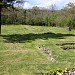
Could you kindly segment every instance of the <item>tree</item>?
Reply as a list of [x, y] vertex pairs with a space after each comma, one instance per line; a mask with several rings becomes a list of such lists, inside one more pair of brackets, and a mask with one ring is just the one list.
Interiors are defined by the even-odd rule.
[[7, 3], [13, 4], [11, 3], [16, 0], [0, 0], [0, 35], [1, 33], [1, 11], [3, 7], [5, 8], [9, 5]]
[[6, 8], [11, 6], [13, 9], [14, 12], [14, 7], [13, 6], [15, 2], [19, 4], [21, 4], [21, 7], [24, 1], [22, 0], [0, 0], [0, 35], [1, 33], [1, 12], [2, 8]]
[[72, 2], [68, 3], [64, 9], [66, 12], [66, 21], [68, 22], [66, 22], [68, 27], [69, 27], [70, 30], [75, 27], [75, 3], [70, 3]]

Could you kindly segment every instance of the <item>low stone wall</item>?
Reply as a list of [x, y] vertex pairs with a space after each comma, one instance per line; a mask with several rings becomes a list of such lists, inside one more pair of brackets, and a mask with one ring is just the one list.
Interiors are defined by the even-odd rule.
[[52, 51], [53, 50], [49, 49], [42, 45], [43, 46], [38, 46], [38, 47], [47, 57], [48, 58], [52, 61], [55, 61], [54, 57], [53, 59]]

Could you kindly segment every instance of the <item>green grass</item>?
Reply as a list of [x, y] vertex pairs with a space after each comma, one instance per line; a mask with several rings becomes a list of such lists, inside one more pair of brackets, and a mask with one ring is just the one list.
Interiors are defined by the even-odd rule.
[[[2, 25], [2, 35], [0, 37], [0, 75], [37, 75], [34, 73], [36, 73], [42, 70], [47, 71], [54, 70], [58, 68], [64, 69], [65, 68], [71, 68], [75, 67], [75, 49], [65, 50], [64, 50], [58, 46], [56, 44], [68, 42], [74, 42], [75, 44], [75, 30], [69, 31], [68, 31], [64, 28], [51, 27], [41, 26], [37, 26], [21, 25], [9, 25], [11, 26], [7, 25]], [[46, 54], [41, 51], [38, 47], [38, 46], [42, 46], [40, 45], [44, 45], [44, 46], [52, 51], [52, 55], [55, 61], [51, 61], [51, 60], [47, 58]]]

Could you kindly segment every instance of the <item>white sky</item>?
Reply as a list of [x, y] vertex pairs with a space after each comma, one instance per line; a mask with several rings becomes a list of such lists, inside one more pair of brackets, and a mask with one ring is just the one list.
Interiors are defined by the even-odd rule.
[[67, 4], [70, 2], [75, 2], [75, 0], [25, 0], [28, 1], [24, 4], [24, 8], [27, 8], [25, 9], [30, 8], [34, 6], [42, 7], [49, 8], [51, 4], [55, 4], [57, 8], [57, 9], [61, 9], [62, 8]]

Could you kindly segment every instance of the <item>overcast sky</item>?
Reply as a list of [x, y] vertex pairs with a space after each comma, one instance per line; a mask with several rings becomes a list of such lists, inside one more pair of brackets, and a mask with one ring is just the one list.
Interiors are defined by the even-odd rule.
[[67, 3], [71, 2], [75, 2], [75, 0], [25, 0], [27, 1], [26, 3], [25, 1], [24, 8], [28, 8], [27, 9], [32, 7], [35, 6], [42, 7], [49, 8], [51, 4], [55, 4], [58, 10], [59, 9], [60, 9], [64, 7]]

